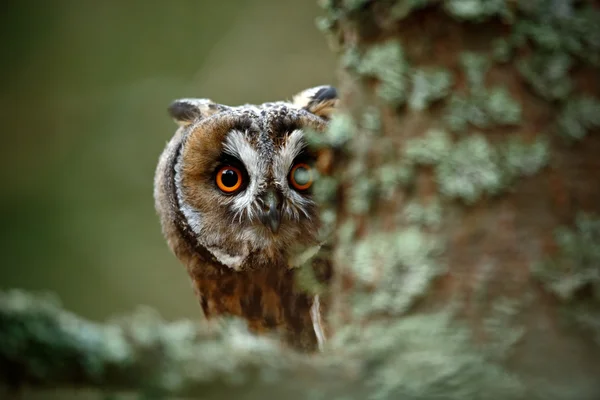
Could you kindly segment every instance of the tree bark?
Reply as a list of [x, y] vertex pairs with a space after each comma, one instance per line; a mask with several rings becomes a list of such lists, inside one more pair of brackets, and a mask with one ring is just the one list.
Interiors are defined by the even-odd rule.
[[318, 192], [335, 194], [320, 199], [328, 204], [323, 217], [336, 222], [334, 262], [337, 277], [335, 303], [330, 316], [336, 332], [335, 343], [376, 361], [370, 373], [373, 390], [388, 396], [403, 394], [411, 398], [525, 398], [600, 399], [600, 158], [600, 7], [597, 1], [548, 0], [522, 1], [447, 0], [443, 1], [333, 1], [322, 2], [329, 14], [319, 22], [339, 51], [343, 69], [340, 80], [341, 108], [324, 141], [334, 150], [323, 150], [320, 164], [325, 175]]

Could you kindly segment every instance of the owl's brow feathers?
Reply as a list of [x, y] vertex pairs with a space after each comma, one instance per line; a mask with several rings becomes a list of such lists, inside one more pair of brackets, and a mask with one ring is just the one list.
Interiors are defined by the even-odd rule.
[[297, 221], [300, 217], [299, 211], [310, 220], [311, 216], [307, 210], [307, 207], [315, 203], [309, 198], [301, 195], [289, 187], [288, 180], [288, 174], [294, 162], [307, 146], [303, 136], [303, 131], [297, 128], [289, 135], [279, 151], [275, 155], [273, 165], [273, 171], [275, 182], [283, 193], [286, 200], [284, 204], [284, 212]]
[[258, 153], [251, 145], [248, 139], [247, 134], [237, 130], [232, 130], [227, 136], [224, 145], [224, 153], [234, 157], [241, 161], [244, 165], [250, 178], [248, 186], [243, 194], [236, 197], [233, 204], [234, 213], [234, 219], [240, 219], [245, 212], [247, 216], [250, 220], [255, 219], [260, 211], [257, 204], [254, 200], [258, 194], [262, 191], [266, 183], [267, 161], [262, 157]]

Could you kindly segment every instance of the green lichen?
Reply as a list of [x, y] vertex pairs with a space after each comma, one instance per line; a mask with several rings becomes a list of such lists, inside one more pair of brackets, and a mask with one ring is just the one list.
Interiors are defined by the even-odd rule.
[[517, 125], [521, 120], [521, 106], [505, 89], [496, 87], [491, 89], [487, 92], [481, 92], [475, 95], [468, 97], [463, 95], [457, 94], [452, 95], [449, 102], [446, 120], [451, 130], [455, 132], [461, 132], [466, 130], [469, 124], [482, 129], [489, 128], [499, 125]]
[[[263, 382], [283, 369], [286, 364], [277, 362], [286, 356], [277, 344], [265, 338], [258, 338], [248, 332], [243, 321], [227, 319], [218, 327], [191, 321], [166, 322], [153, 310], [141, 308], [133, 314], [114, 319], [104, 324], [88, 321], [63, 309], [56, 299], [15, 290], [0, 293], [0, 362], [4, 371], [11, 370], [15, 374], [1, 382], [17, 386], [28, 385], [43, 387], [66, 387], [109, 388], [122, 391], [136, 391], [146, 394], [165, 395], [170, 393], [183, 395], [193, 387], [202, 393], [218, 380], [230, 385]], [[262, 371], [258, 373], [252, 370], [260, 364]], [[268, 358], [272, 361], [269, 366], [264, 363]]]
[[312, 295], [321, 295], [327, 291], [327, 287], [324, 283], [319, 281], [314, 269], [312, 267], [311, 263], [315, 261], [315, 258], [313, 257], [304, 264], [296, 268], [295, 279], [295, 284], [303, 291]]
[[468, 92], [464, 94], [455, 93], [450, 98], [447, 108], [446, 120], [451, 130], [455, 132], [465, 131], [470, 124], [479, 128], [490, 128], [496, 126], [508, 126], [518, 124], [521, 120], [522, 112], [520, 103], [510, 95], [507, 89], [499, 87], [486, 88], [485, 83], [486, 74], [490, 65], [490, 61], [485, 55], [468, 52], [461, 55], [461, 62], [468, 85]]
[[490, 358], [498, 360], [503, 360], [508, 358], [511, 351], [515, 346], [523, 337], [525, 333], [525, 327], [516, 322], [525, 305], [528, 304], [527, 299], [501, 297], [494, 300], [490, 310], [486, 312], [486, 316], [483, 320], [483, 330], [486, 336], [484, 349]]
[[377, 291], [370, 293], [357, 291], [353, 296], [353, 309], [357, 316], [381, 313], [400, 315], [407, 311], [417, 298], [424, 295], [435, 277], [444, 271], [443, 267], [438, 258], [443, 248], [442, 243], [434, 236], [426, 234], [416, 227], [411, 227], [397, 232], [372, 234], [356, 243], [352, 249], [346, 249], [351, 255], [349, 266], [358, 284], [368, 286], [377, 284]]
[[485, 354], [474, 346], [472, 334], [468, 328], [453, 319], [452, 312], [444, 311], [439, 313], [413, 315], [382, 323], [372, 321], [359, 330], [344, 330], [334, 337], [333, 347], [345, 350], [354, 358], [363, 360], [363, 367], [367, 374], [364, 381], [370, 391], [368, 399], [399, 399], [422, 400], [440, 399], [449, 400], [481, 400], [489, 398], [511, 400], [526, 398], [524, 385], [513, 375], [495, 363], [487, 359]]
[[356, 134], [356, 128], [353, 120], [350, 115], [342, 113], [335, 113], [332, 117], [324, 136], [325, 136], [328, 145], [334, 148], [341, 148]]
[[586, 62], [597, 65], [600, 60], [600, 17], [600, 11], [588, 2], [562, 2], [557, 5], [549, 6], [547, 2], [541, 1], [533, 1], [529, 2], [519, 2], [520, 17], [516, 22], [511, 39], [516, 46], [522, 45], [527, 41], [531, 42], [536, 50], [551, 52], [559, 51], [570, 54]]
[[318, 233], [318, 238], [320, 242], [324, 242], [330, 240], [335, 230], [335, 226], [337, 219], [337, 213], [334, 205], [324, 206], [320, 205], [320, 213], [319, 211], [321, 226]]
[[519, 13], [510, 35], [495, 42], [494, 53], [496, 59], [504, 62], [509, 60], [514, 54], [520, 54], [517, 50], [527, 48], [526, 55], [517, 60], [517, 66], [520, 73], [536, 94], [545, 99], [566, 101], [573, 88], [569, 73], [572, 68], [581, 63], [598, 66], [600, 61], [600, 11], [585, 2], [574, 2], [568, 1], [552, 4], [542, 1], [522, 2], [517, 3]]
[[436, 176], [440, 191], [445, 197], [461, 199], [468, 203], [473, 203], [485, 194], [492, 195], [498, 193], [502, 188], [504, 183], [498, 155], [494, 149], [482, 135], [475, 134], [456, 143], [448, 156], [442, 159], [436, 168]]
[[577, 293], [587, 287], [591, 290], [593, 298], [600, 304], [600, 218], [593, 214], [579, 213], [575, 220], [575, 226], [571, 228], [567, 227], [558, 228], [555, 232], [554, 238], [559, 250], [557, 255], [550, 260], [534, 265], [533, 272], [543, 283], [548, 290], [564, 300], [574, 300]]
[[312, 191], [314, 200], [318, 203], [322, 205], [327, 205], [332, 204], [335, 200], [336, 195], [338, 187], [338, 183], [336, 179], [332, 177], [326, 176], [318, 176], [313, 185]]
[[502, 166], [507, 180], [512, 180], [518, 177], [527, 176], [531, 176], [535, 174], [548, 164], [550, 159], [550, 147], [548, 141], [543, 138], [538, 138], [532, 143], [527, 143], [521, 138], [513, 138], [508, 140], [505, 144], [501, 145], [499, 149], [501, 157]]
[[353, 239], [356, 232], [356, 224], [353, 220], [349, 219], [344, 222], [340, 226], [338, 230], [338, 236], [337, 238], [339, 242], [340, 246], [351, 245]]
[[560, 52], [549, 53], [543, 52], [537, 52], [529, 56], [521, 59], [517, 62], [517, 67], [520, 73], [537, 94], [548, 100], [565, 99], [572, 92], [573, 85], [569, 75], [569, 71], [573, 65], [573, 60], [568, 54]]
[[558, 118], [557, 123], [559, 134], [564, 137], [571, 140], [580, 140], [584, 138], [589, 131], [600, 128], [600, 101], [592, 97], [583, 95], [569, 100], [564, 106]]
[[439, 163], [442, 159], [448, 155], [452, 146], [452, 139], [449, 134], [442, 130], [432, 129], [426, 133], [425, 137], [412, 139], [407, 141], [404, 148], [404, 157], [409, 160], [418, 164], [431, 165]]
[[412, 88], [408, 101], [409, 107], [415, 110], [425, 110], [431, 103], [446, 97], [453, 82], [452, 74], [448, 71], [440, 68], [434, 69], [417, 69], [411, 74]]
[[410, 15], [411, 12], [418, 10], [432, 3], [432, 0], [403, 0], [394, 2], [390, 9], [389, 14], [392, 20], [399, 21]]
[[354, 11], [359, 10], [370, 2], [370, 0], [342, 0], [341, 5], [345, 11]]
[[485, 108], [489, 117], [493, 123], [500, 125], [517, 125], [521, 120], [521, 113], [522, 113], [520, 104], [512, 97], [506, 89], [499, 87], [489, 89], [487, 101], [485, 105]]
[[345, 68], [352, 70], [356, 70], [360, 64], [361, 60], [361, 54], [358, 48], [354, 46], [348, 46], [341, 55], [340, 60], [340, 64]]
[[403, 208], [402, 216], [405, 221], [411, 224], [422, 225], [420, 226], [431, 228], [438, 228], [442, 222], [442, 209], [441, 204], [437, 199], [425, 205], [414, 202], [408, 204]]
[[461, 20], [480, 22], [494, 16], [510, 19], [513, 19], [513, 13], [506, 0], [444, 0], [444, 9], [452, 16]]
[[547, 291], [557, 296], [563, 303], [562, 313], [563, 321], [573, 323], [582, 330], [589, 333], [600, 347], [600, 219], [597, 215], [580, 212], [575, 219], [574, 227], [561, 227], [556, 229], [554, 237], [558, 248], [558, 253], [545, 261], [539, 262], [532, 266], [532, 272], [542, 283]]
[[368, 106], [365, 110], [362, 115], [362, 121], [361, 125], [367, 132], [369, 134], [375, 135], [380, 133], [381, 127], [381, 118], [380, 114], [379, 109], [373, 106]]
[[409, 68], [401, 44], [397, 41], [391, 40], [381, 44], [376, 44], [369, 47], [360, 58], [358, 62], [353, 55], [347, 55], [346, 65], [350, 65], [357, 62], [356, 69], [357, 73], [364, 76], [378, 79], [378, 83], [376, 92], [379, 97], [392, 106], [399, 106], [403, 104], [407, 96], [407, 86], [406, 79]]
[[385, 164], [379, 167], [374, 173], [378, 192], [383, 198], [388, 199], [395, 195], [397, 189], [401, 187], [406, 187], [412, 183], [415, 173], [414, 165], [409, 161], [404, 159], [399, 162]]
[[513, 52], [512, 44], [505, 38], [498, 38], [493, 41], [492, 46], [492, 57], [495, 61], [500, 63], [504, 63], [508, 62], [512, 58]]
[[320, 16], [315, 19], [315, 24], [316, 26], [321, 32], [328, 33], [332, 32], [335, 28], [337, 21], [333, 18], [326, 17], [322, 16]]
[[376, 183], [372, 178], [364, 177], [355, 181], [348, 191], [348, 208], [351, 213], [357, 215], [364, 215], [370, 210], [372, 203], [375, 197]]
[[485, 77], [490, 66], [490, 60], [485, 55], [471, 52], [465, 52], [460, 55], [460, 63], [464, 71], [468, 84], [469, 90], [471, 93], [475, 93], [485, 90]]

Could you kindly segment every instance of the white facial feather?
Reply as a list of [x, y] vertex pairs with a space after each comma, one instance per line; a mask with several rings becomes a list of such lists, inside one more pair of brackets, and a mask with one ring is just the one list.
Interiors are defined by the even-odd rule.
[[288, 186], [288, 175], [294, 161], [306, 146], [302, 130], [294, 130], [288, 137], [285, 143], [275, 155], [273, 165], [273, 173], [275, 178], [276, 184], [284, 194], [285, 200], [283, 209], [283, 213], [288, 215], [295, 220], [300, 220], [301, 214], [306, 218], [311, 218], [306, 209], [308, 205], [312, 205], [312, 201], [301, 195]]
[[250, 220], [256, 218], [259, 211], [257, 207], [258, 205], [255, 201], [256, 196], [262, 191], [266, 183], [265, 178], [267, 175], [267, 166], [265, 161], [261, 158], [256, 150], [251, 145], [245, 133], [233, 130], [227, 135], [224, 146], [224, 152], [238, 159], [244, 164], [249, 176], [249, 182], [248, 186], [244, 192], [235, 198], [233, 206], [236, 218], [241, 219], [244, 214]]
[[178, 156], [175, 165], [175, 176], [174, 178], [175, 182], [177, 199], [178, 199], [182, 213], [186, 219], [189, 226], [196, 235], [200, 235], [202, 227], [202, 218], [200, 213], [185, 200], [182, 188], [182, 177], [181, 173], [182, 169], [182, 165], [183, 151]]

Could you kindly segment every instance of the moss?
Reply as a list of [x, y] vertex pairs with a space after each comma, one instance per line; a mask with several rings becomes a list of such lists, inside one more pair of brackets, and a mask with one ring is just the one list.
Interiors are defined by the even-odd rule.
[[572, 92], [573, 85], [569, 75], [569, 71], [573, 64], [573, 60], [568, 54], [559, 52], [550, 53], [542, 52], [537, 52], [529, 56], [521, 59], [517, 62], [518, 70], [525, 80], [533, 89], [536, 93], [547, 100], [564, 99]]
[[450, 88], [453, 82], [452, 74], [447, 70], [439, 68], [433, 69], [417, 69], [411, 74], [412, 88], [408, 101], [408, 105], [415, 110], [424, 110], [433, 102], [441, 99], [447, 96]]
[[574, 228], [562, 227], [557, 229], [554, 236], [558, 249], [558, 254], [550, 260], [534, 265], [533, 272], [542, 282], [548, 290], [564, 300], [574, 300], [577, 293], [586, 288], [590, 289], [596, 301], [600, 301], [600, 218], [592, 214], [579, 213], [576, 218]]
[[514, 376], [498, 365], [486, 359], [485, 355], [472, 344], [472, 334], [467, 327], [453, 320], [452, 312], [445, 311], [433, 314], [420, 314], [382, 323], [373, 321], [360, 330], [345, 330], [334, 338], [334, 346], [348, 352], [354, 358], [363, 360], [363, 368], [368, 376], [363, 379], [370, 391], [369, 399], [397, 399], [428, 400], [432, 399], [461, 400], [466, 399], [481, 400], [490, 398], [512, 400], [526, 398], [524, 385]]
[[367, 286], [377, 284], [377, 291], [370, 293], [357, 291], [353, 296], [354, 312], [358, 315], [366, 315], [380, 313], [400, 315], [407, 311], [417, 298], [424, 295], [435, 277], [445, 270], [437, 259], [444, 247], [434, 236], [426, 234], [414, 226], [398, 232], [372, 234], [356, 243], [353, 247], [345, 249], [351, 256], [348, 266], [355, 277], [357, 284]]
[[439, 162], [450, 152], [452, 145], [452, 139], [449, 134], [442, 130], [432, 129], [427, 132], [424, 138], [409, 139], [406, 143], [404, 149], [404, 157], [410, 161], [419, 164], [431, 165]]
[[440, 191], [445, 196], [452, 198], [459, 198], [468, 203], [473, 203], [485, 194], [497, 194], [503, 186], [503, 178], [499, 163], [498, 155], [494, 149], [483, 136], [475, 134], [456, 143], [448, 157], [443, 158], [436, 168], [436, 176]]
[[512, 11], [509, 7], [508, 2], [504, 0], [444, 0], [444, 9], [452, 16], [458, 19], [463, 20], [480, 22], [494, 16], [512, 19], [513, 15]]
[[[379, 81], [376, 92], [379, 97], [392, 106], [399, 106], [403, 104], [407, 96], [406, 77], [408, 73], [408, 65], [400, 42], [391, 40], [384, 43], [372, 45], [364, 53], [356, 66], [357, 73], [364, 76], [375, 78]], [[349, 66], [351, 62], [357, 62], [353, 56], [347, 55], [350, 60], [346, 62]]]
[[600, 101], [592, 97], [583, 95], [569, 100], [564, 106], [558, 118], [557, 122], [559, 134], [564, 137], [571, 140], [580, 140], [584, 138], [589, 131], [600, 127]]

